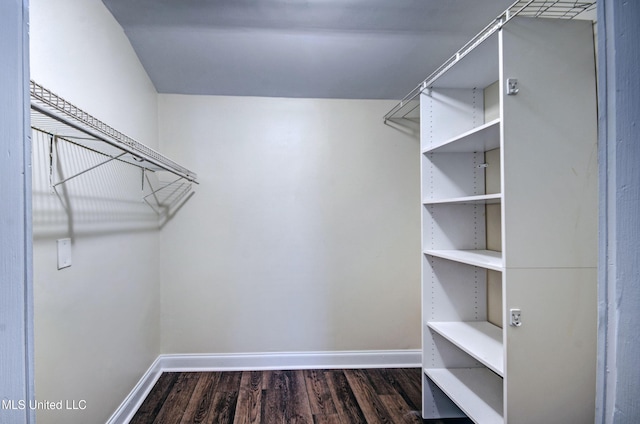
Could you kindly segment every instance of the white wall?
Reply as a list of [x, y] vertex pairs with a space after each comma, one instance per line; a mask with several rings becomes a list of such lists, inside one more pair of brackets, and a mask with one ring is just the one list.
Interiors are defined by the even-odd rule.
[[[158, 128], [162, 135], [159, 151], [198, 172], [201, 183], [195, 194], [161, 233], [151, 229], [150, 218], [134, 205], [141, 175], [133, 168], [115, 164], [91, 172], [66, 184], [73, 209], [66, 214], [48, 186], [46, 137], [34, 137], [34, 249], [36, 397], [40, 400], [87, 400], [86, 411], [37, 411], [40, 424], [102, 422], [110, 416], [159, 353], [208, 353], [414, 349], [420, 346], [418, 140], [382, 124], [382, 117], [394, 102], [177, 96], [161, 95], [160, 112], [156, 110], [158, 97], [121, 29], [98, 0], [31, 0], [31, 42], [32, 78], [128, 135], [155, 148]], [[73, 266], [56, 270], [56, 238], [73, 238]], [[70, 175], [86, 159], [72, 148], [61, 155], [63, 175]]]
[[[49, 189], [46, 171], [46, 138], [34, 137], [34, 280], [35, 302], [35, 392], [38, 401], [86, 401], [86, 409], [82, 411], [38, 410], [37, 423], [104, 423], [122, 401], [160, 352], [159, 301], [158, 233], [150, 223], [148, 215], [140, 209], [140, 172], [130, 167], [114, 164], [83, 175], [65, 186], [72, 205], [72, 213], [64, 213], [59, 201]], [[114, 127], [144, 143], [153, 146], [157, 144], [157, 95], [122, 30], [99, 0], [31, 0], [31, 78]], [[73, 238], [73, 266], [58, 272], [56, 265], [56, 238]], [[60, 156], [62, 170], [68, 175], [84, 161], [96, 160], [71, 149]], [[132, 219], [131, 212], [142, 213]]]
[[395, 103], [386, 101], [331, 100], [159, 95], [160, 148], [168, 156], [189, 164], [198, 173], [201, 184], [196, 194], [161, 233], [162, 325], [162, 353], [282, 352], [405, 349], [420, 348], [419, 148], [417, 139], [384, 125], [381, 118]]

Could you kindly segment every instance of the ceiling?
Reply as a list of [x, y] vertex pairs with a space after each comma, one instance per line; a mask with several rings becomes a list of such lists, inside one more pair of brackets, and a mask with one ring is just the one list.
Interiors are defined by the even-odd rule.
[[509, 6], [514, 0], [102, 0], [123, 28], [158, 92], [165, 93], [281, 97], [383, 99], [400, 99], [417, 85], [467, 41]]

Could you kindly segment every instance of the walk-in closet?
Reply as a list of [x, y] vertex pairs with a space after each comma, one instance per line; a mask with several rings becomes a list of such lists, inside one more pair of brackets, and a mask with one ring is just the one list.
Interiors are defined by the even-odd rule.
[[617, 0], [566, 1], [550, 0], [273, 0], [255, 1], [139, 0], [6, 0], [0, 4], [0, 86], [4, 99], [0, 105], [2, 198], [2, 284], [0, 288], [0, 424], [286, 423], [619, 424], [639, 421], [636, 321], [640, 289], [637, 284], [639, 219], [637, 118], [640, 110], [637, 77], [640, 3]]

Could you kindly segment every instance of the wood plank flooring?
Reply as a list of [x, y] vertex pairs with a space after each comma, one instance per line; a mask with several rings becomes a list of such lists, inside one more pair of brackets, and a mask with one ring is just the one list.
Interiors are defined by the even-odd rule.
[[191, 372], [175, 372], [163, 373], [129, 424], [185, 424], [189, 423], [216, 424], [284, 423], [315, 424], [400, 423], [463, 424], [472, 423], [468, 419], [446, 420], [422, 420], [420, 416], [421, 390], [421, 370], [417, 369], [372, 369], [261, 371]]

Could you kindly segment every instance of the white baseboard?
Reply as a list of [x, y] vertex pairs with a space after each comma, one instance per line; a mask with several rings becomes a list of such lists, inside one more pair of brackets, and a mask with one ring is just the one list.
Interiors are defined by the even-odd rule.
[[161, 356], [159, 356], [152, 364], [129, 394], [105, 424], [124, 424], [130, 421], [159, 378], [163, 371], [161, 364]]
[[162, 372], [209, 371], [268, 370], [321, 369], [389, 368], [419, 368], [421, 364], [421, 350], [353, 351], [331, 352], [265, 353], [225, 354], [170, 354], [160, 355], [154, 362], [135, 387], [108, 421], [107, 424], [125, 424], [129, 422], [158, 379]]
[[384, 351], [360, 351], [326, 352], [272, 353], [224, 354], [196, 355], [161, 355], [161, 359], [163, 371], [221, 371], [244, 370], [271, 370], [363, 368], [383, 368], [420, 367], [421, 361], [421, 354], [419, 350], [388, 350]]

